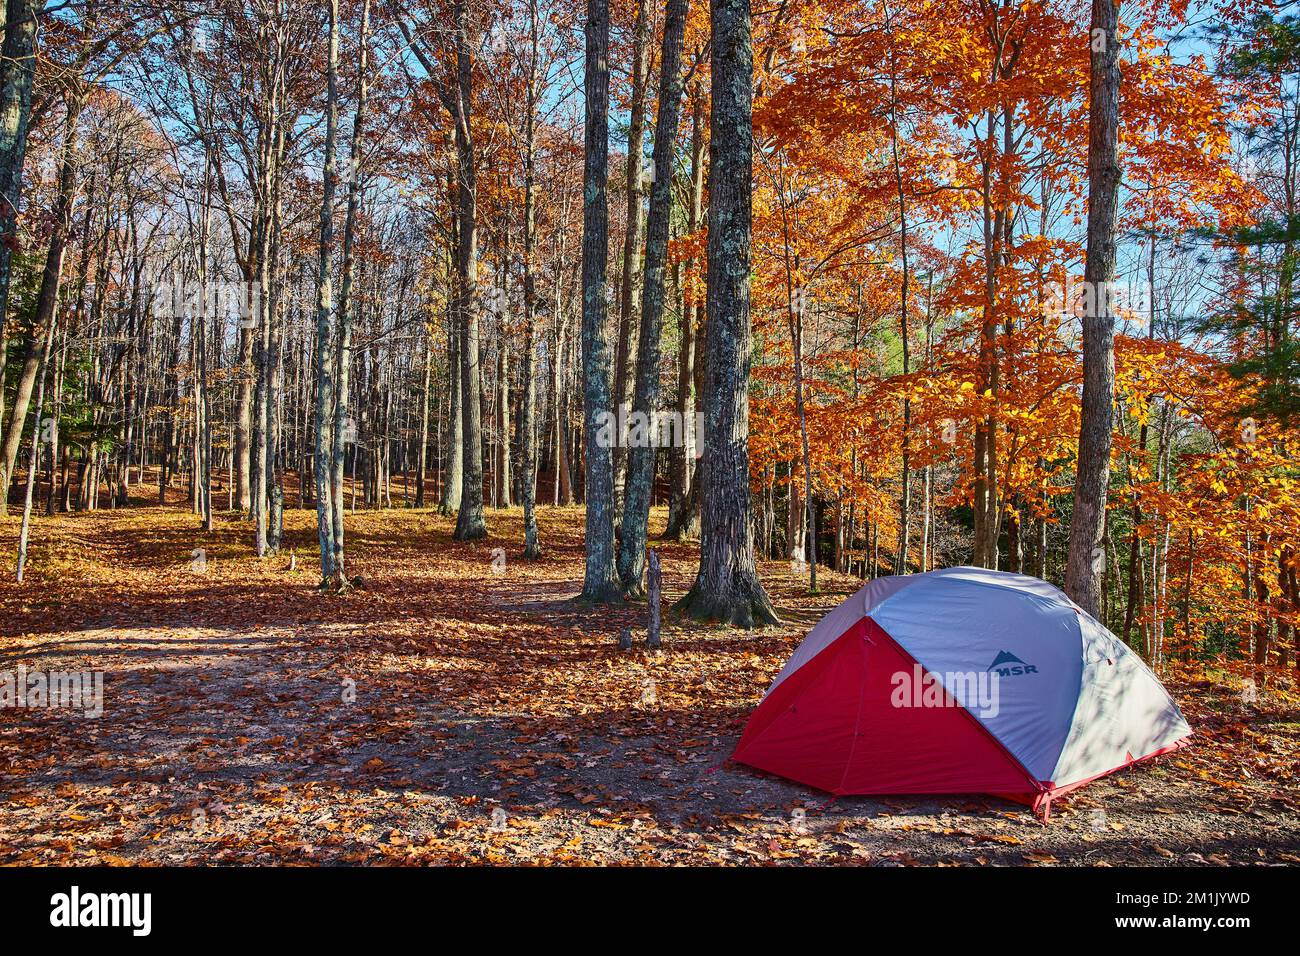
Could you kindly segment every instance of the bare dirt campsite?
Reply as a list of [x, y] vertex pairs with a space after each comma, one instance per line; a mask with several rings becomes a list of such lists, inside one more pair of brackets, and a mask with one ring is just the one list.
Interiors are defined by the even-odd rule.
[[[1192, 674], [1174, 666], [1162, 675], [1195, 730], [1194, 744], [1166, 758], [1113, 775], [1061, 800], [1045, 825], [1023, 806], [980, 796], [836, 798], [726, 761], [747, 717], [808, 627], [861, 582], [829, 573], [813, 598], [786, 562], [765, 562], [763, 573], [785, 625], [757, 633], [667, 620], [661, 652], [617, 650], [618, 632], [630, 626], [640, 643], [645, 605], [594, 609], [572, 603], [582, 584], [581, 509], [546, 510], [541, 524], [548, 551], [539, 563], [516, 560], [521, 512], [493, 514], [496, 535], [475, 544], [452, 541], [453, 520], [425, 510], [357, 514], [351, 542], [364, 589], [323, 597], [310, 561], [257, 561], [243, 544], [248, 528], [234, 520], [205, 535], [184, 507], [142, 507], [59, 517], [41, 525], [30, 588], [0, 590], [0, 669], [104, 670], [104, 715], [92, 721], [65, 711], [9, 711], [0, 727], [0, 862], [11, 864], [740, 864], [1194, 866], [1282, 864], [1300, 862], [1300, 818], [1295, 777], [1300, 745], [1300, 695], [1288, 674], [1273, 675], [1248, 694], [1240, 667]], [[688, 546], [663, 548], [667, 598], [683, 593], [694, 571]], [[315, 532], [308, 513], [289, 514], [288, 548], [309, 550]], [[12, 530], [0, 546], [12, 554]]]

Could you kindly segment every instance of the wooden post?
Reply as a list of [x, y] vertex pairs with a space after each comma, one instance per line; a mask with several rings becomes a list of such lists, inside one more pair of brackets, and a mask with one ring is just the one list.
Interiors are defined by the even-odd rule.
[[652, 649], [658, 649], [661, 645], [660, 635], [662, 614], [661, 601], [662, 588], [661, 565], [657, 551], [650, 549], [648, 560], [647, 586], [649, 610], [648, 617], [646, 647]]

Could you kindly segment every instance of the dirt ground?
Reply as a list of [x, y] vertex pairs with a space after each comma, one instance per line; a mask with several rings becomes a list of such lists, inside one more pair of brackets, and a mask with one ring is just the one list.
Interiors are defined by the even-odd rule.
[[[289, 540], [299, 557], [253, 558], [249, 523], [222, 519], [210, 536], [185, 509], [153, 507], [41, 519], [36, 526], [27, 583], [12, 583], [17, 518], [0, 524], [0, 668], [104, 671], [104, 713], [94, 720], [66, 710], [0, 709], [0, 862], [7, 864], [449, 864], [1270, 865], [1300, 863], [1300, 798], [1296, 789], [1300, 704], [1293, 673], [1246, 674], [1226, 667], [1162, 674], [1196, 732], [1193, 747], [1095, 783], [1055, 804], [1046, 825], [1022, 807], [984, 796], [839, 799], [726, 762], [747, 715], [810, 625], [857, 584], [827, 573], [817, 596], [784, 563], [765, 564], [762, 572], [786, 625], [754, 634], [668, 622], [663, 652], [618, 651], [617, 632], [643, 622], [645, 605], [595, 610], [571, 602], [581, 583], [581, 511], [542, 509], [543, 560], [523, 561], [520, 511], [488, 512], [492, 538], [470, 545], [450, 541], [452, 521], [428, 511], [396, 510], [350, 518], [351, 573], [363, 575], [365, 588], [340, 597], [315, 590], [313, 513], [289, 511]], [[690, 546], [663, 548], [667, 599], [684, 592], [696, 563]]]

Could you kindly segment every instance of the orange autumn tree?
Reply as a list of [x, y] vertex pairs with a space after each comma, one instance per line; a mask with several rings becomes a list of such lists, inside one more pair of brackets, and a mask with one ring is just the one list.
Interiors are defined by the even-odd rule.
[[[874, 573], [969, 559], [1050, 577], [1052, 545], [1068, 515], [1079, 413], [1078, 316], [1087, 303], [1081, 287], [1087, 57], [1085, 4], [1069, 3], [989, 4], [916, 2], [892, 4], [790, 4], [761, 22], [756, 35], [755, 320], [761, 351], [756, 373], [753, 475], [770, 551], [804, 557], [818, 520], [831, 527], [828, 563]], [[1201, 56], [1174, 59], [1161, 37], [1185, 10], [1162, 2], [1133, 8], [1121, 25], [1127, 57], [1120, 142], [1128, 190], [1121, 223], [1128, 232], [1167, 237], [1244, 220], [1252, 200], [1231, 165], [1229, 86]], [[1173, 515], [1164, 516], [1146, 482], [1130, 417], [1122, 421], [1115, 449], [1117, 535], [1142, 567], [1158, 557], [1164, 579], [1182, 559]], [[1121, 366], [1136, 348], [1184, 348], [1181, 329], [1157, 329], [1148, 322], [1156, 292], [1134, 256], [1118, 298], [1121, 321], [1137, 334], [1120, 340]], [[1254, 566], [1291, 560], [1294, 547], [1258, 529], [1234, 531], [1239, 545], [1208, 560], [1203, 580], [1242, 580], [1233, 565], [1248, 544]], [[1129, 608], [1116, 596], [1107, 608], [1113, 624], [1127, 615], [1171, 629], [1166, 590]], [[974, 553], [938, 532], [941, 511], [971, 523]], [[1153, 520], [1169, 524], [1170, 545], [1154, 554], [1148, 544]], [[1273, 595], [1250, 597], [1255, 616], [1278, 613]], [[1127, 410], [1141, 399], [1123, 377], [1117, 401]], [[1117, 548], [1108, 573], [1117, 593], [1124, 564]], [[1193, 457], [1170, 466], [1199, 472]]]

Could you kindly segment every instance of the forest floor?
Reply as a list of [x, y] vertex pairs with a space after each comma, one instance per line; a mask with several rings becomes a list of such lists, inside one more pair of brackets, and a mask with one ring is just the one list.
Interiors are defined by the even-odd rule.
[[[470, 545], [453, 542], [451, 519], [412, 509], [359, 514], [348, 520], [351, 573], [364, 576], [365, 588], [337, 597], [316, 591], [313, 512], [288, 511], [288, 542], [299, 554], [295, 571], [286, 555], [260, 561], [250, 555], [251, 524], [224, 519], [210, 535], [181, 507], [146, 507], [37, 519], [27, 583], [12, 584], [17, 518], [0, 520], [0, 669], [104, 671], [104, 711], [96, 720], [66, 710], [0, 709], [0, 864], [97, 864], [380, 863], [1030, 865], [1294, 864], [1300, 861], [1300, 700], [1293, 674], [1272, 672], [1248, 695], [1243, 672], [1227, 668], [1163, 675], [1196, 732], [1192, 747], [1111, 776], [1057, 802], [1046, 825], [1022, 807], [985, 796], [837, 799], [726, 761], [746, 717], [811, 624], [858, 583], [826, 572], [818, 596], [782, 562], [762, 569], [786, 625], [754, 633], [667, 622], [663, 652], [618, 651], [615, 636], [625, 626], [640, 627], [645, 605], [600, 610], [573, 604], [582, 572], [582, 511], [542, 508], [543, 560], [519, 559], [520, 510], [489, 511], [490, 539]], [[683, 594], [697, 563], [692, 546], [663, 547], [666, 598]]]

